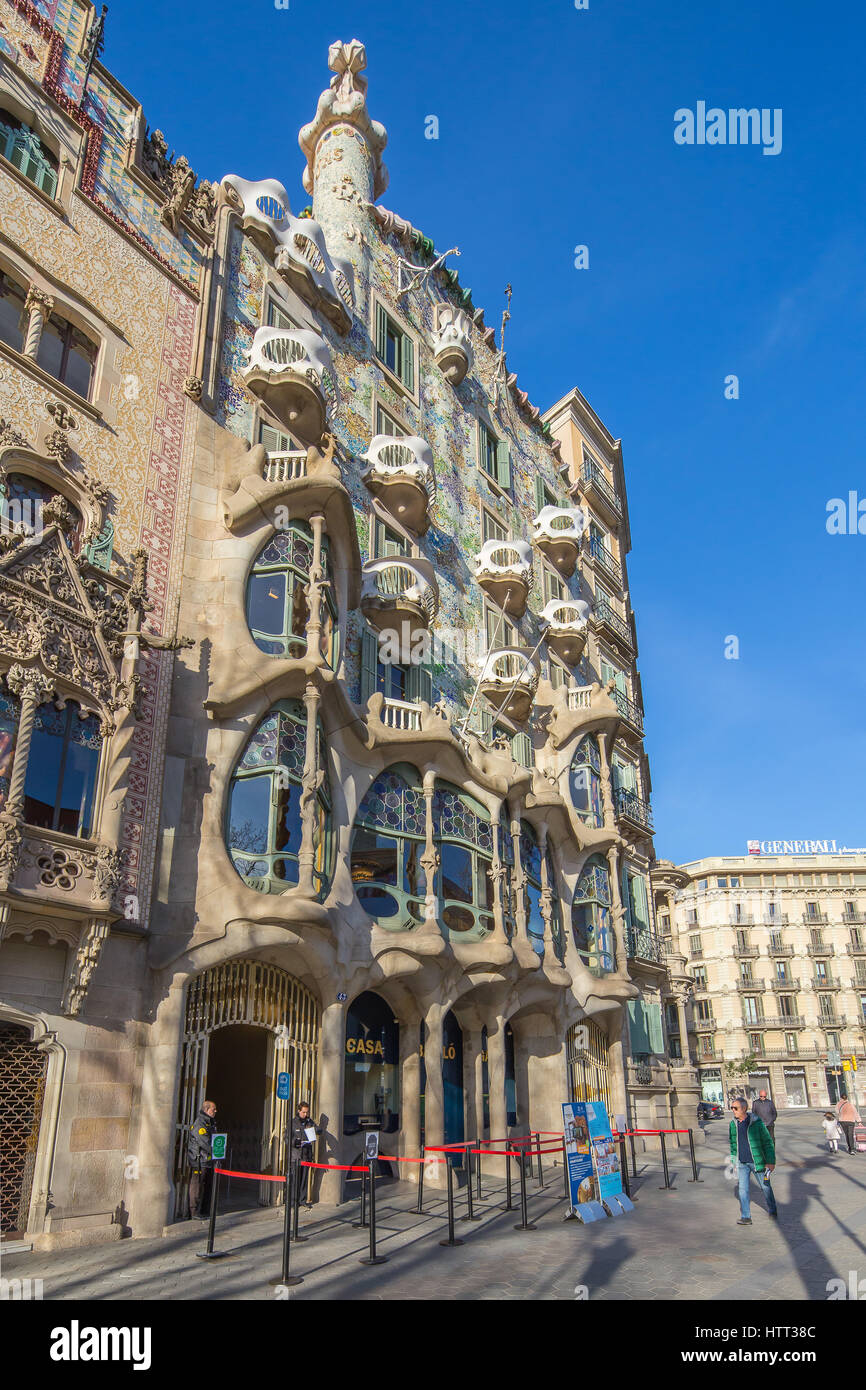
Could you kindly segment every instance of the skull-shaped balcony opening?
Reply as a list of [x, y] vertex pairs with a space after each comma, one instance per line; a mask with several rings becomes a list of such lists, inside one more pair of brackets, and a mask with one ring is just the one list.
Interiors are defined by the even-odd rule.
[[325, 427], [326, 406], [323, 388], [323, 375], [330, 365], [330, 353], [325, 341], [319, 334], [306, 330], [265, 327], [258, 329], [249, 352], [249, 362], [241, 371], [244, 385], [284, 427], [303, 442], [313, 444], [320, 440]]
[[364, 457], [369, 465], [362, 476], [362, 480], [373, 495], [378, 498], [393, 516], [416, 534], [422, 534], [429, 526], [430, 510], [435, 493], [435, 481], [431, 448], [423, 439], [413, 436], [400, 437], [381, 434], [374, 437]]
[[562, 600], [552, 599], [542, 611], [541, 616], [547, 624], [546, 639], [549, 647], [569, 666], [575, 666], [583, 654], [586, 645], [587, 625], [590, 609], [584, 600]]
[[525, 611], [527, 599], [533, 582], [531, 547], [525, 541], [503, 541], [494, 539], [485, 542], [476, 558], [476, 579], [494, 603], [510, 616], [521, 617]]
[[441, 304], [437, 306], [436, 329], [433, 344], [434, 360], [450, 385], [457, 386], [464, 379], [473, 361], [473, 353], [471, 345], [471, 320], [463, 311], [450, 304]]
[[433, 566], [427, 561], [416, 557], [398, 556], [367, 561], [363, 569], [360, 605], [364, 615], [377, 632], [392, 634], [401, 653], [410, 655], [420, 633], [428, 631], [438, 610], [439, 595]]
[[487, 655], [480, 680], [480, 691], [495, 709], [516, 724], [524, 723], [529, 715], [538, 685], [539, 675], [530, 650], [517, 647], [493, 648]]
[[581, 508], [567, 508], [548, 505], [541, 510], [534, 521], [535, 533], [533, 539], [556, 569], [565, 577], [570, 577], [575, 570], [582, 537], [586, 526], [586, 515]]

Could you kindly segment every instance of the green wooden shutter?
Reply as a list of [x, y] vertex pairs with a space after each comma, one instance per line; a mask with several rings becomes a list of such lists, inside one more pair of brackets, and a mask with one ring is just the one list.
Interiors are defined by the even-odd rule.
[[413, 702], [424, 701], [429, 704], [433, 704], [433, 692], [432, 673], [428, 667], [411, 663], [406, 668], [406, 699]]
[[656, 1002], [645, 1006], [648, 1023], [649, 1051], [664, 1056], [665, 1048], [660, 1004]]
[[377, 303], [376, 308], [376, 354], [383, 362], [386, 360], [387, 352], [387, 315], [383, 307]]
[[378, 643], [375, 635], [369, 628], [365, 628], [362, 632], [360, 690], [360, 702], [363, 706], [376, 689], [378, 657]]
[[511, 744], [512, 756], [517, 763], [526, 768], [531, 768], [533, 764], [533, 749], [531, 739], [527, 733], [521, 731], [513, 736]]
[[511, 486], [511, 469], [509, 445], [507, 441], [503, 440], [497, 442], [496, 454], [497, 464], [497, 479], [500, 487], [507, 491]]
[[414, 343], [405, 333], [402, 337], [402, 379], [404, 384], [409, 391], [414, 393], [415, 386], [414, 353]]
[[646, 1007], [643, 1000], [628, 1000], [627, 1004], [631, 1055], [649, 1053], [651, 1049], [647, 1024]]
[[545, 486], [541, 477], [536, 474], [535, 481], [536, 503], [537, 512], [540, 512], [546, 504]]

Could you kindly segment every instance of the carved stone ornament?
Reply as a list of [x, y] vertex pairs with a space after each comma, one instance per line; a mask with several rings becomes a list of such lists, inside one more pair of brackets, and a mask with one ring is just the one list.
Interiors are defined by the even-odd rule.
[[382, 161], [382, 153], [387, 142], [387, 132], [382, 124], [370, 118], [366, 104], [367, 80], [361, 75], [367, 64], [365, 45], [356, 39], [348, 42], [337, 41], [329, 48], [329, 68], [336, 74], [327, 90], [320, 95], [314, 120], [302, 128], [299, 134], [299, 144], [308, 162], [303, 175], [303, 187], [311, 195], [314, 190], [316, 146], [327, 127], [341, 121], [350, 123], [362, 134], [370, 150], [374, 165], [374, 197], [380, 196], [388, 186], [388, 173]]
[[193, 223], [209, 236], [214, 234], [217, 210], [217, 191], [215, 186], [208, 181], [203, 179], [193, 193], [188, 206], [188, 214]]
[[199, 377], [192, 375], [186, 377], [183, 387], [184, 392], [189, 398], [195, 402], [199, 402], [202, 398], [203, 390], [203, 382]]
[[20, 826], [15, 818], [5, 813], [0, 813], [0, 891], [5, 891], [14, 877], [18, 866], [23, 838]]
[[62, 1006], [64, 1014], [74, 1017], [78, 1015], [85, 998], [90, 982], [99, 962], [104, 944], [109, 934], [110, 926], [108, 922], [100, 919], [91, 919], [81, 939], [77, 950], [71, 961], [66, 981]]
[[24, 435], [14, 428], [12, 424], [4, 419], [0, 417], [0, 447], [28, 447], [27, 441]]
[[22, 700], [30, 698], [37, 704], [45, 703], [54, 694], [55, 686], [51, 678], [38, 667], [26, 667], [16, 662], [6, 673], [6, 684], [10, 691]]
[[168, 147], [163, 134], [159, 129], [152, 132], [147, 131], [143, 144], [142, 155], [142, 163], [145, 171], [157, 184], [166, 185], [168, 181], [170, 164], [168, 153]]
[[160, 220], [172, 233], [177, 234], [181, 216], [186, 212], [188, 204], [192, 196], [196, 176], [185, 157], [181, 155], [170, 168], [169, 177], [169, 196], [161, 211]]

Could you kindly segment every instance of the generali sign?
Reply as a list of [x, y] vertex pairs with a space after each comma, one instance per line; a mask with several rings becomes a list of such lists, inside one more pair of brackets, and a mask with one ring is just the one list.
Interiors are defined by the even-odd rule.
[[862, 848], [839, 847], [835, 839], [825, 840], [747, 840], [748, 854], [753, 855], [799, 855], [828, 854], [846, 854], [853, 855], [866, 854], [866, 849]]

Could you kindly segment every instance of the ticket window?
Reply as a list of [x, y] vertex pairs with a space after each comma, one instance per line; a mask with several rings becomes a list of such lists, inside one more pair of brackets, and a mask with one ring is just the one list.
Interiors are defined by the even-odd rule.
[[347, 1011], [343, 1133], [349, 1136], [372, 1128], [384, 1133], [398, 1132], [400, 1123], [399, 1025], [389, 1005], [375, 993], [365, 991], [352, 1004]]

